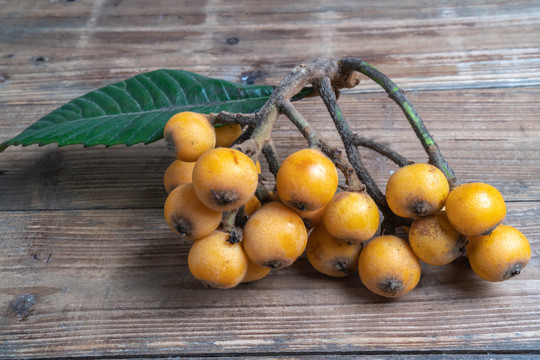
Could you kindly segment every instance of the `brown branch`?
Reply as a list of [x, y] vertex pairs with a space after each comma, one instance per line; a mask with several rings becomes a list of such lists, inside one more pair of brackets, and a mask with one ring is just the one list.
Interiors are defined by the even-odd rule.
[[[329, 157], [344, 174], [349, 185], [364, 183], [367, 191], [377, 204], [385, 217], [385, 230], [392, 231], [392, 227], [410, 223], [410, 219], [401, 218], [390, 211], [384, 195], [361, 161], [358, 146], [367, 147], [387, 157], [400, 166], [404, 166], [410, 163], [407, 159], [384, 145], [354, 134], [344, 117], [337, 102], [337, 97], [341, 88], [356, 86], [360, 80], [359, 73], [365, 74], [382, 86], [403, 110], [429, 155], [431, 161], [444, 170], [447, 177], [452, 178], [453, 174], [421, 120], [399, 88], [385, 76], [368, 64], [357, 59], [345, 59], [341, 60], [321, 59], [309, 64], [298, 65], [281, 81], [259, 112], [255, 114], [239, 115], [227, 113], [219, 113], [214, 120], [226, 123], [238, 123], [249, 125], [248, 130], [252, 132], [250, 137], [242, 136], [241, 142], [235, 146], [256, 161], [263, 149], [270, 165], [272, 173], [276, 175], [279, 162], [274, 161], [275, 149], [270, 142], [272, 129], [280, 113], [286, 115], [301, 132], [308, 141], [309, 146], [319, 148]], [[340, 152], [324, 143], [315, 130], [291, 103], [291, 98], [308, 85], [313, 85], [314, 89], [322, 98], [332, 118], [344, 145], [348, 161], [342, 158]]]
[[342, 152], [338, 149], [329, 145], [325, 142], [321, 140], [321, 150], [324, 154], [330, 158], [335, 165], [343, 174], [345, 178], [346, 185], [350, 188], [347, 190], [358, 192], [365, 191], [366, 187], [360, 180], [357, 176], [352, 165], [342, 156]]
[[293, 105], [293, 104], [288, 101], [284, 101], [280, 103], [280, 108], [282, 111], [300, 131], [307, 140], [310, 147], [317, 148], [321, 150], [327, 156], [331, 159], [336, 166], [345, 176], [346, 183], [352, 191], [361, 191], [365, 190], [365, 187], [355, 174], [354, 170], [350, 163], [341, 156], [341, 151], [330, 146], [321, 139], [317, 132]]
[[307, 140], [310, 147], [317, 148], [321, 148], [321, 141], [315, 130], [290, 101], [281, 101], [279, 108], [282, 113], [299, 129], [302, 134]]
[[259, 201], [263, 204], [274, 200], [274, 197], [272, 193], [260, 182], [259, 181], [257, 188], [255, 192], [255, 195]]
[[205, 115], [212, 125], [221, 124], [228, 124], [226, 125], [235, 124], [239, 124], [243, 126], [249, 125], [250, 126], [254, 126], [259, 123], [259, 120], [256, 113], [245, 114], [241, 113], [232, 113], [223, 111], [219, 113], [212, 113]]
[[270, 172], [275, 176], [273, 177], [277, 177], [277, 173], [281, 164], [275, 145], [272, 139], [270, 139], [268, 143], [265, 144], [262, 150], [263, 154], [267, 160], [269, 167]]
[[398, 153], [394, 151], [387, 146], [370, 139], [364, 137], [360, 137], [356, 133], [353, 138], [353, 145], [364, 147], [372, 150], [386, 157], [401, 167], [411, 164], [413, 163], [404, 157]]
[[398, 87], [395, 83], [384, 74], [368, 63], [359, 59], [341, 59], [338, 63], [341, 72], [347, 74], [353, 72], [360, 72], [367, 76], [382, 87], [387, 93], [390, 98], [400, 107], [419, 140], [423, 146], [429, 158], [429, 162], [437, 167], [444, 173], [452, 187], [456, 184], [456, 178], [454, 172], [440, 151], [438, 146], [426, 127], [424, 123], [407, 97], [402, 89]]
[[385, 219], [390, 222], [386, 231], [393, 232], [393, 227], [410, 222], [398, 216], [393, 213], [388, 206], [385, 196], [381, 191], [372, 177], [365, 167], [362, 162], [357, 148], [354, 144], [354, 134], [349, 125], [344, 117], [338, 104], [330, 78], [324, 77], [315, 85], [332, 118], [346, 150], [347, 156], [359, 179], [365, 184], [367, 192], [377, 204], [379, 208], [384, 215]]

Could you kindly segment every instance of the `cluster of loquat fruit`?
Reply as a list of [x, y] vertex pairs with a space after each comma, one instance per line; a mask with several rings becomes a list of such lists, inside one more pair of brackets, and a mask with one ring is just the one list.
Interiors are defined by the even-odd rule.
[[[272, 270], [289, 266], [305, 252], [309, 262], [318, 272], [335, 277], [343, 277], [357, 270], [363, 284], [371, 291], [384, 297], [400, 297], [418, 285], [421, 273], [420, 261], [433, 265], [445, 265], [466, 253], [473, 271], [484, 280], [502, 281], [518, 274], [527, 264], [531, 255], [529, 243], [523, 234], [513, 227], [501, 224], [507, 212], [502, 195], [491, 185], [480, 183], [463, 184], [451, 190], [447, 179], [439, 169], [429, 164], [414, 164], [402, 167], [393, 173], [387, 183], [386, 198], [389, 207], [397, 216], [414, 219], [408, 231], [408, 241], [393, 235], [375, 236], [380, 224], [379, 208], [366, 191], [338, 190], [338, 172], [333, 162], [318, 149], [308, 148], [293, 153], [286, 158], [278, 169], [272, 200], [262, 204], [255, 195], [259, 183], [260, 165], [241, 151], [229, 147], [242, 132], [241, 125], [213, 126], [205, 115], [191, 112], [183, 112], [171, 117], [164, 129], [165, 144], [177, 158], [167, 169], [164, 176], [164, 186], [168, 193], [164, 208], [165, 221], [178, 235], [192, 243], [188, 258], [188, 267], [193, 276], [206, 285], [217, 288], [231, 288], [242, 282], [251, 282], [265, 277]], [[236, 214], [240, 209], [244, 219], [241, 230], [224, 222], [228, 214]]]

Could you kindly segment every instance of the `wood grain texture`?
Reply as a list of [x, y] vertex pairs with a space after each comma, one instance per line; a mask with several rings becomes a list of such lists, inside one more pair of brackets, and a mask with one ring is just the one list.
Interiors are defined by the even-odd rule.
[[[357, 273], [343, 280], [317, 274], [304, 257], [289, 268], [277, 271], [264, 280], [225, 291], [207, 289], [191, 276], [187, 268], [188, 245], [175, 237], [161, 218], [161, 209], [123, 209], [119, 210], [83, 210], [28, 212], [11, 211], [2, 213], [0, 226], [5, 230], [1, 260], [3, 275], [0, 303], [9, 304], [25, 294], [35, 296], [35, 303], [26, 313], [12, 309], [4, 315], [1, 334], [9, 340], [2, 348], [7, 354], [31, 355], [38, 353], [49, 356], [61, 353], [91, 356], [95, 350], [106, 350], [126, 356], [138, 353], [187, 353], [291, 351], [298, 352], [342, 352], [392, 350], [535, 350], [540, 332], [540, 320], [537, 316], [539, 278], [539, 260], [536, 255], [521, 276], [505, 283], [487, 283], [477, 278], [463, 259], [444, 267], [423, 266], [423, 275], [418, 288], [399, 300], [386, 300], [370, 293], [360, 284]], [[529, 236], [539, 231], [538, 222], [531, 220], [531, 212], [539, 214], [540, 208], [521, 203], [510, 203], [508, 219]], [[537, 255], [540, 250], [540, 244], [534, 241], [532, 250]]]
[[[145, 71], [161, 68], [177, 68], [236, 82], [276, 84], [294, 65], [321, 57], [359, 57], [374, 64], [406, 90], [461, 181], [486, 181], [500, 189], [508, 204], [506, 223], [517, 227], [529, 238], [534, 255], [521, 276], [503, 283], [485, 283], [473, 274], [464, 257], [445, 267], [424, 266], [419, 287], [399, 300], [387, 300], [372, 294], [360, 284], [357, 274], [338, 280], [315, 273], [304, 256], [291, 267], [272, 273], [268, 278], [225, 291], [205, 288], [190, 275], [186, 264], [190, 245], [178, 239], [164, 223], [162, 208], [166, 197], [161, 176], [172, 159], [163, 144], [84, 148], [80, 146], [10, 147], [0, 155], [0, 358], [166, 358], [170, 357], [219, 358], [255, 357], [263, 359], [394, 358], [414, 359], [469, 358], [479, 355], [494, 359], [531, 359], [540, 356], [540, 164], [540, 49], [540, 3], [528, 0], [419, 2], [414, 0], [365, 2], [345, 1], [330, 5], [327, 1], [293, 2], [280, 0], [269, 2], [209, 0], [187, 1], [100, 0], [66, 1], [0, 0], [0, 141], [11, 138], [40, 117], [83, 93]], [[357, 88], [343, 92], [340, 103], [355, 132], [388, 144], [413, 161], [427, 160], [400, 110], [371, 82], [365, 78]], [[339, 146], [339, 138], [320, 100], [304, 99], [297, 107], [331, 145]], [[306, 142], [287, 120], [280, 117], [272, 134], [281, 158], [305, 146]], [[382, 157], [364, 149], [361, 157], [382, 188], [396, 166]], [[263, 176], [271, 183], [271, 175], [263, 164]]]

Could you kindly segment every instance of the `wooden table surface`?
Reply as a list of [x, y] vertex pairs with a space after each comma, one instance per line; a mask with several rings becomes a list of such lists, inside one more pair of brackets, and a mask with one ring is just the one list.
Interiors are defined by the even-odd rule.
[[[400, 355], [408, 358], [469, 357], [477, 354], [496, 359], [511, 357], [529, 359], [540, 357], [540, 2], [525, 0], [483, 1], [341, 1], [329, 6], [329, 1], [113, 0], [0, 0], [0, 141], [7, 140], [56, 107], [91, 90], [148, 71], [161, 68], [181, 69], [236, 82], [275, 84], [295, 65], [322, 57], [358, 57], [373, 64], [405, 89], [461, 182], [484, 181], [499, 188], [507, 202], [508, 212], [505, 223], [517, 227], [530, 239], [533, 255], [530, 263], [520, 276], [500, 284], [480, 281], [463, 257], [444, 267], [424, 265], [419, 287], [400, 299], [388, 300], [372, 294], [361, 284], [356, 273], [339, 280], [318, 274], [303, 256], [292, 267], [276, 271], [263, 280], [228, 290], [207, 289], [190, 275], [186, 262], [190, 245], [173, 235], [163, 219], [163, 173], [172, 159], [162, 141], [147, 145], [84, 148], [80, 146], [10, 147], [0, 155], [0, 358], [157, 358], [176, 357], [345, 358], [371, 354], [383, 359]], [[365, 78], [356, 89], [344, 91], [339, 101], [355, 132], [387, 144], [416, 162], [427, 159], [402, 113], [374, 83]], [[331, 145], [339, 146], [339, 138], [320, 99], [304, 99], [297, 107]], [[307, 145], [301, 136], [285, 119], [279, 119], [272, 135], [282, 157]], [[361, 156], [381, 187], [396, 166], [366, 149]], [[271, 177], [265, 165], [263, 175]]]

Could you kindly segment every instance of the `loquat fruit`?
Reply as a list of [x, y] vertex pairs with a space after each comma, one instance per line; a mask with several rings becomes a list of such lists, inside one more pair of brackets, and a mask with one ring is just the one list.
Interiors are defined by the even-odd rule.
[[282, 203], [290, 207], [303, 211], [313, 211], [322, 207], [331, 200], [337, 190], [338, 180], [338, 175], [336, 167], [329, 158], [324, 155], [321, 151], [309, 148], [300, 150], [288, 156], [283, 162], [278, 171], [276, 179], [276, 186]]
[[395, 171], [388, 180], [386, 187], [386, 198], [389, 206], [392, 211], [399, 216], [404, 217], [412, 217], [427, 216], [435, 213], [442, 209], [449, 193], [449, 185], [447, 180], [443, 173], [436, 167], [432, 165], [423, 163], [419, 163], [405, 166]]
[[484, 183], [467, 183], [458, 186], [451, 191], [446, 202], [446, 210], [449, 221], [460, 233], [470, 236], [480, 235], [486, 233], [488, 233], [504, 220], [506, 213], [506, 206], [502, 195], [494, 186]]
[[531, 250], [530, 245], [526, 237], [518, 230], [511, 226], [505, 225], [499, 225], [488, 235], [473, 236], [469, 237], [470, 246], [467, 247], [467, 255], [472, 269], [482, 279], [493, 282], [503, 281], [520, 274], [529, 262], [531, 255]]
[[222, 213], [209, 208], [200, 201], [196, 194], [192, 183], [188, 183], [179, 186], [172, 190], [169, 194], [165, 202], [164, 209], [164, 216], [167, 223], [171, 229], [191, 242], [208, 235], [214, 231], [220, 224], [222, 217]]
[[336, 194], [326, 206], [323, 216], [324, 225], [330, 234], [337, 238], [351, 242], [362, 242], [368, 240], [374, 236], [379, 226], [379, 211], [377, 205], [367, 193], [363, 192], [355, 192], [343, 191]]
[[379, 295], [386, 297], [393, 298], [401, 296], [415, 288], [419, 281], [421, 274], [421, 266], [419, 260], [410, 247], [404, 240], [396, 236], [390, 235], [383, 235], [375, 238], [368, 242], [360, 254], [358, 262], [358, 269], [360, 278], [363, 284], [371, 291]]
[[194, 162], [204, 153], [209, 150], [214, 148], [216, 140], [214, 128], [203, 114], [192, 112], [182, 112], [175, 115], [169, 119], [164, 128], [164, 139], [166, 147], [173, 152], [177, 159], [188, 162]]
[[258, 176], [256, 166], [252, 160], [246, 155], [238, 150], [227, 148], [216, 148], [207, 152], [200, 157], [196, 163], [193, 170], [193, 183], [196, 192], [202, 202], [209, 207], [217, 211], [231, 211], [243, 205], [254, 195], [258, 181]]
[[270, 273], [271, 269], [272, 268], [266, 267], [264, 267], [254, 263], [248, 258], [248, 267], [246, 275], [244, 277], [241, 282], [246, 283], [256, 281], [261, 279], [265, 277]]
[[316, 270], [324, 274], [335, 277], [343, 277], [350, 274], [358, 268], [358, 258], [362, 247], [362, 243], [352, 243], [341, 240], [331, 235], [322, 223], [315, 227], [309, 235], [306, 250], [306, 254], [309, 262]]
[[262, 206], [261, 202], [258, 199], [254, 194], [245, 204], [244, 207], [244, 212], [246, 216], [250, 216]]
[[300, 216], [306, 227], [308, 229], [314, 228], [314, 227], [320, 225], [318, 224], [322, 222], [325, 208], [326, 207], [322, 207], [318, 209], [311, 211], [303, 211], [296, 209], [291, 209]]
[[425, 217], [415, 219], [409, 229], [409, 244], [416, 255], [424, 262], [431, 265], [446, 265], [465, 253], [466, 237], [453, 228], [449, 222], [445, 210], [438, 213]]
[[301, 219], [295, 212], [278, 202], [271, 202], [264, 205], [250, 217], [244, 227], [242, 242], [247, 255], [251, 261], [261, 266], [272, 268], [283, 268], [290, 265], [302, 254], [305, 249], [307, 241], [307, 231]]
[[192, 176], [193, 168], [196, 162], [186, 162], [179, 160], [175, 160], [169, 165], [164, 174], [163, 182], [164, 184], [165, 190], [169, 193], [176, 187], [183, 184], [192, 182]]
[[239, 284], [246, 275], [248, 267], [248, 259], [242, 248], [241, 243], [237, 242], [232, 245], [228, 240], [229, 234], [222, 231], [216, 230], [209, 235], [196, 241], [191, 248], [188, 257], [188, 266], [192, 275], [207, 286], [224, 289], [231, 288]]
[[216, 142], [215, 147], [229, 147], [242, 133], [242, 129], [241, 125], [237, 124], [230, 124], [232, 125], [227, 125], [215, 127]]

